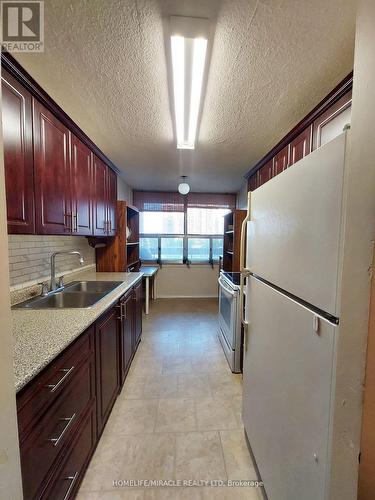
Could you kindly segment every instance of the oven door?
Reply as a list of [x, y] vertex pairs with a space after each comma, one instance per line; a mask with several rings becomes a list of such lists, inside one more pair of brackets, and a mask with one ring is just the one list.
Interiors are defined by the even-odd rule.
[[229, 346], [234, 350], [236, 342], [236, 323], [238, 292], [230, 288], [225, 282], [221, 276], [218, 281], [219, 281], [219, 322], [221, 330], [222, 331]]

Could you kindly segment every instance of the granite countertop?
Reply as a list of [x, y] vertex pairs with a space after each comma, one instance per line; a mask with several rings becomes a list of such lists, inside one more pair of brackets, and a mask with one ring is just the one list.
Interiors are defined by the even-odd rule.
[[79, 277], [75, 276], [73, 280], [102, 281], [124, 281], [121, 285], [107, 295], [91, 308], [85, 309], [34, 310], [12, 309], [12, 325], [14, 341], [14, 349], [13, 353], [14, 359], [15, 386], [17, 392], [21, 389], [68, 346], [83, 332], [107, 309], [142, 277], [142, 273], [98, 273], [91, 271], [79, 273]]

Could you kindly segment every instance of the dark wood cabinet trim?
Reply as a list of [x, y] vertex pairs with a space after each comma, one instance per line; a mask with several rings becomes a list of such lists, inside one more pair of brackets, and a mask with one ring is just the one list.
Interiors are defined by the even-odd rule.
[[353, 81], [353, 71], [348, 76], [343, 79], [338, 86], [334, 89], [305, 117], [271, 150], [245, 174], [245, 178], [248, 179], [256, 173], [261, 167], [274, 158], [282, 149], [286, 147], [299, 135], [308, 127], [312, 125], [315, 120], [324, 113], [352, 89]]
[[1, 66], [6, 70], [22, 85], [39, 101], [51, 112], [79, 139], [97, 156], [109, 167], [119, 175], [119, 170], [116, 166], [95, 144], [62, 109], [42, 88], [8, 52], [1, 52]]

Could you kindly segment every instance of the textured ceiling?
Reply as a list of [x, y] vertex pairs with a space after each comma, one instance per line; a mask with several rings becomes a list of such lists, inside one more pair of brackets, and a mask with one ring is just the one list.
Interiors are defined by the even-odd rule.
[[[193, 191], [233, 192], [241, 188], [243, 174], [274, 145], [352, 69], [355, 25], [355, 0], [158, 0], [45, 0], [45, 52], [41, 54], [14, 54], [25, 68], [121, 170], [124, 178], [132, 187], [144, 189], [175, 189], [180, 175], [189, 175]], [[166, 60], [167, 20], [169, 15], [186, 15], [211, 18], [213, 28], [209, 68], [197, 147], [194, 151], [176, 151], [170, 104], [169, 73]]]

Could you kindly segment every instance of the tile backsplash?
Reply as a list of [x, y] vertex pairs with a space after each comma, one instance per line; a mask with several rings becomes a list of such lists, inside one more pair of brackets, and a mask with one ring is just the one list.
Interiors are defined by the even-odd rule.
[[81, 252], [85, 260], [84, 264], [81, 268], [77, 256], [61, 255], [56, 258], [56, 274], [68, 272], [95, 264], [95, 250], [89, 246], [87, 239], [85, 237], [71, 236], [59, 236], [9, 235], [9, 256], [10, 278], [10, 285], [12, 289], [25, 287], [43, 280], [49, 279], [50, 275], [50, 257], [53, 252], [68, 250], [77, 250]]

